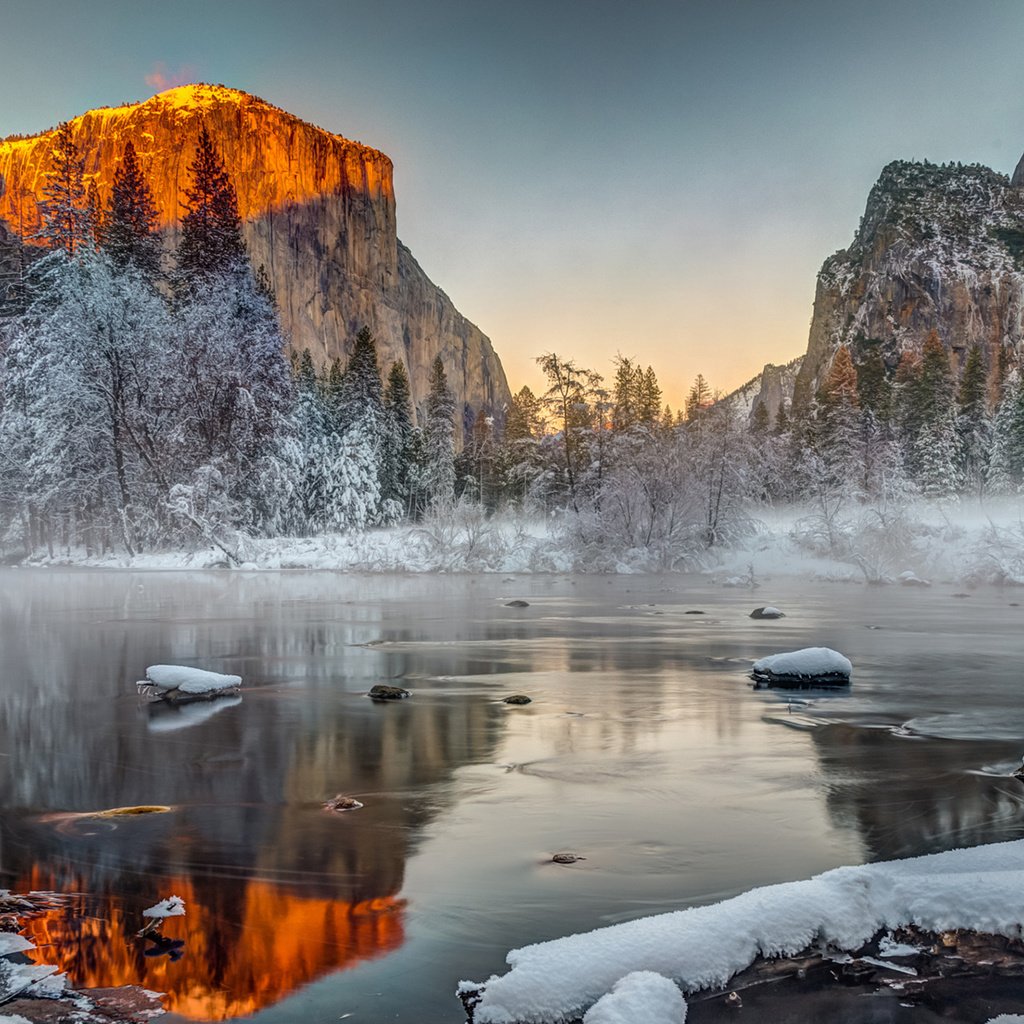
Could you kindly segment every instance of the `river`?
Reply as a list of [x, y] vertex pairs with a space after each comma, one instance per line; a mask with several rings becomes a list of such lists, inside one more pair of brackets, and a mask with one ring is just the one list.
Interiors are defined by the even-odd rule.
[[[263, 1024], [334, 1022], [457, 1024], [456, 982], [502, 972], [509, 948], [652, 913], [717, 901], [758, 885], [803, 878], [836, 866], [1024, 836], [1024, 785], [1009, 776], [1024, 752], [1024, 611], [1012, 591], [860, 586], [781, 579], [755, 590], [729, 589], [701, 576], [377, 576], [328, 573], [154, 572], [0, 569], [0, 886], [77, 892], [72, 906], [29, 922], [41, 962], [60, 964], [77, 986], [137, 983], [166, 993], [168, 1010], [186, 1020], [221, 1020], [254, 1013]], [[837, 648], [854, 662], [853, 684], [847, 692], [753, 690], [746, 674], [752, 658], [814, 644]], [[152, 663], [190, 664], [243, 676], [243, 697], [174, 709], [139, 698], [134, 683]], [[136, 938], [144, 908], [173, 892], [186, 900], [187, 917], [167, 922], [176, 956], [150, 955]], [[401, 703], [373, 703], [364, 693], [379, 682], [405, 686], [414, 695]], [[139, 804], [168, 806], [166, 813], [102, 819], [96, 811]], [[321, 804], [336, 793], [356, 797], [363, 808], [332, 815]], [[750, 609], [769, 602], [787, 611], [780, 621], [751, 621]], [[582, 857], [571, 866], [550, 863], [559, 851]], [[533, 699], [526, 707], [501, 703], [514, 692]]]

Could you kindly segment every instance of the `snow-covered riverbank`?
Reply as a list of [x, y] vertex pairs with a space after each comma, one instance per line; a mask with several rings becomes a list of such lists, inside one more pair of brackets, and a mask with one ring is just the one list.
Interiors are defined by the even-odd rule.
[[130, 556], [121, 550], [96, 555], [74, 549], [37, 552], [22, 565], [74, 565], [100, 568], [157, 569], [237, 568], [251, 570], [314, 569], [361, 572], [622, 573], [662, 571], [701, 571], [727, 585], [742, 586], [781, 576], [854, 582], [901, 582], [901, 577], [961, 584], [1024, 583], [1024, 501], [1017, 497], [978, 503], [919, 504], [894, 511], [863, 507], [828, 519], [809, 508], [760, 509], [751, 531], [735, 545], [704, 549], [683, 545], [675, 552], [615, 548], [609, 544], [588, 543], [583, 530], [567, 519], [504, 515], [491, 518], [467, 510], [423, 524], [305, 538], [233, 538], [228, 542], [188, 551], [153, 551]]

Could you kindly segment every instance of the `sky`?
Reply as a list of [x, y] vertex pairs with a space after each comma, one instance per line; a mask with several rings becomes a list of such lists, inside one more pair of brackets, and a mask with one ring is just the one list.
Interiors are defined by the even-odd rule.
[[785, 362], [805, 351], [817, 270], [827, 255], [849, 244], [878, 171], [892, 159], [980, 162], [1010, 173], [1024, 150], [1024, 4], [1018, 0], [660, 0], [656, 2], [437, 0], [203, 0], [0, 0], [0, 135], [35, 132], [96, 106], [121, 104], [188, 81], [217, 82], [253, 93], [315, 124], [384, 151], [394, 162], [399, 234], [429, 275], [493, 341], [513, 388], [542, 385], [535, 357], [550, 351], [611, 376], [616, 353], [654, 366], [669, 402], [677, 407], [698, 371], [724, 393], [752, 378], [767, 362]]

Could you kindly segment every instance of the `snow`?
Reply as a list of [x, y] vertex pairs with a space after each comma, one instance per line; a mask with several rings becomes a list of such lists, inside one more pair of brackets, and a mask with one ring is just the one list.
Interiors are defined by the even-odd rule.
[[641, 1021], [645, 1024], [684, 1024], [687, 1010], [685, 1002], [677, 986], [662, 975], [647, 971], [631, 972], [618, 981], [611, 992], [605, 995], [593, 1005], [583, 1018], [583, 1024], [636, 1024]]
[[996, 1017], [990, 1019], [986, 1024], [1024, 1024], [1024, 1015], [1012, 1014], [1001, 1014]]
[[161, 692], [174, 691], [195, 695], [219, 692], [236, 688], [241, 685], [241, 677], [234, 675], [226, 675], [186, 666], [164, 665], [154, 665], [146, 669], [147, 679], [154, 684]]
[[[833, 869], [811, 879], [758, 888], [720, 903], [649, 917], [511, 951], [506, 958], [512, 970], [485, 982], [475, 1013], [476, 1024], [545, 1024], [579, 1016], [631, 972], [652, 971], [674, 980], [685, 992], [720, 987], [760, 956], [794, 955], [819, 940], [844, 950], [857, 950], [881, 930], [913, 926], [936, 932], [963, 928], [1015, 938], [1024, 922], [1024, 839], [909, 859]], [[463, 981], [460, 991], [479, 987]]]
[[0, 932], [0, 956], [4, 956], [12, 953], [24, 952], [35, 948], [34, 944], [22, 935], [14, 933], [4, 932]]
[[165, 918], [183, 916], [185, 915], [185, 905], [183, 899], [175, 895], [172, 895], [149, 908], [143, 911], [143, 917], [164, 919]]
[[813, 647], [794, 651], [767, 656], [754, 662], [752, 668], [753, 674], [773, 677], [792, 677], [815, 678], [824, 676], [839, 675], [849, 677], [852, 672], [852, 664], [845, 656], [829, 648]]

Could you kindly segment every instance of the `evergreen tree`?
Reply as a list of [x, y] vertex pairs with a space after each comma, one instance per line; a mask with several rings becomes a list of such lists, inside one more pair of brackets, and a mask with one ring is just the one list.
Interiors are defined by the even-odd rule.
[[947, 353], [934, 329], [927, 338], [922, 350], [919, 375], [910, 393], [915, 407], [911, 419], [916, 420], [917, 430], [910, 437], [910, 463], [913, 476], [926, 495], [942, 498], [956, 493], [961, 484], [957, 466], [955, 418], [955, 385]]
[[762, 401], [758, 401], [755, 406], [752, 414], [750, 428], [753, 433], [758, 436], [764, 436], [769, 432], [770, 416], [767, 405]]
[[161, 241], [157, 228], [157, 213], [151, 190], [142, 174], [133, 143], [127, 141], [122, 160], [115, 172], [102, 233], [103, 248], [111, 257], [115, 265], [121, 267], [132, 265], [152, 281], [158, 276], [160, 269]]
[[247, 252], [242, 234], [236, 191], [218, 155], [205, 125], [200, 130], [195, 157], [189, 165], [191, 183], [186, 190], [185, 213], [181, 222], [181, 237], [177, 253], [177, 281], [179, 289], [190, 286], [198, 280], [218, 274], [235, 273], [248, 266]]
[[57, 128], [51, 152], [51, 162], [42, 191], [43, 198], [39, 205], [42, 224], [40, 235], [52, 249], [60, 249], [73, 257], [81, 248], [90, 246], [92, 237], [84, 177], [84, 161], [75, 142], [72, 127], [68, 122], [62, 122]]
[[858, 481], [862, 474], [862, 454], [859, 443], [860, 437], [859, 429], [861, 418], [856, 373], [849, 350], [846, 346], [840, 346], [833, 359], [829, 372], [818, 393], [816, 446], [825, 468], [837, 483]]
[[1024, 478], [1024, 388], [1018, 371], [1014, 368], [1007, 372], [1002, 399], [997, 410], [993, 427], [993, 441], [988, 476], [988, 487], [995, 493], [1004, 494], [1017, 493]]
[[612, 429], [618, 431], [629, 429], [641, 419], [639, 408], [643, 374], [639, 367], [634, 364], [632, 360], [619, 354], [615, 360], [615, 375], [613, 385], [613, 396]]
[[702, 374], [698, 374], [690, 390], [686, 404], [686, 417], [688, 422], [694, 422], [712, 405], [713, 397], [710, 387]]
[[337, 389], [337, 417], [342, 427], [346, 427], [360, 418], [368, 417], [372, 422], [371, 430], [379, 431], [382, 422], [383, 406], [383, 392], [375, 339], [368, 327], [364, 326], [357, 334], [352, 352]]
[[871, 412], [878, 423], [887, 425], [892, 415], [892, 390], [881, 351], [880, 343], [870, 343], [861, 362], [856, 366], [856, 385], [859, 405], [862, 410]]
[[390, 369], [383, 399], [384, 408], [381, 453], [381, 496], [386, 508], [385, 519], [392, 520], [411, 513], [412, 478], [413, 474], [411, 445], [413, 429], [411, 394], [408, 376], [404, 366], [400, 361], [395, 361]]
[[424, 488], [427, 499], [433, 508], [442, 508], [454, 501], [455, 485], [454, 422], [455, 410], [455, 398], [448, 386], [446, 373], [439, 355], [432, 365], [429, 381], [426, 422], [424, 433]]
[[648, 366], [640, 377], [638, 393], [637, 412], [639, 422], [650, 429], [657, 426], [661, 409], [662, 391], [652, 367]]
[[965, 484], [977, 492], [981, 492], [987, 477], [989, 452], [992, 441], [992, 425], [988, 414], [987, 403], [988, 382], [981, 347], [975, 343], [969, 352], [961, 378], [957, 399], [956, 431], [957, 435], [958, 469]]

